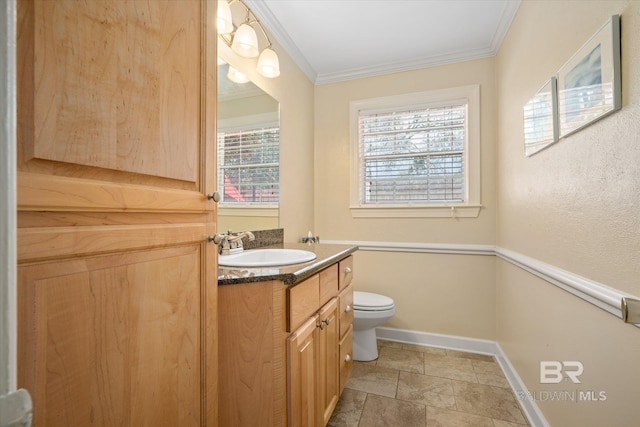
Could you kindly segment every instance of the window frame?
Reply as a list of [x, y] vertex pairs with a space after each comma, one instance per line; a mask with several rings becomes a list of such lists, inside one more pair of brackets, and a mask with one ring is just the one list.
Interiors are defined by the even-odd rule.
[[[244, 128], [250, 128], [254, 129], [272, 127], [280, 129], [279, 117], [279, 113], [264, 113], [260, 114], [250, 115], [228, 119], [219, 120], [216, 139], [216, 146], [220, 134]], [[218, 205], [219, 215], [226, 216], [259, 216], [270, 217], [277, 216], [280, 200], [280, 182], [278, 182], [278, 201], [274, 203], [261, 203], [257, 202], [235, 203], [226, 203], [222, 200]], [[216, 175], [220, 174], [220, 160], [218, 154], [218, 146], [216, 149]], [[217, 186], [219, 191], [223, 191], [218, 181]], [[278, 154], [280, 154], [280, 140], [278, 143]], [[280, 158], [278, 161], [278, 171], [280, 168]], [[219, 181], [218, 175], [216, 178]]]
[[[480, 85], [469, 85], [465, 86], [359, 100], [350, 102], [350, 209], [352, 217], [357, 218], [429, 217], [478, 217], [481, 208], [480, 141]], [[360, 178], [360, 159], [359, 122], [360, 112], [376, 110], [387, 111], [396, 109], [440, 107], [462, 102], [467, 103], [466, 134], [464, 152], [464, 201], [441, 203], [362, 204], [360, 200], [360, 190], [362, 183]]]

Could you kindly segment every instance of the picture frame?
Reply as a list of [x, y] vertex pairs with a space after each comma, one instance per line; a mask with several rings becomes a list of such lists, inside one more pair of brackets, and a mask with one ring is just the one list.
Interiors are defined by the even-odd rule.
[[531, 156], [559, 140], [558, 112], [557, 81], [556, 77], [551, 77], [523, 107], [523, 124], [525, 156]]
[[569, 59], [557, 73], [559, 126], [560, 138], [566, 137], [607, 116], [621, 108], [620, 31], [620, 15], [614, 15]]

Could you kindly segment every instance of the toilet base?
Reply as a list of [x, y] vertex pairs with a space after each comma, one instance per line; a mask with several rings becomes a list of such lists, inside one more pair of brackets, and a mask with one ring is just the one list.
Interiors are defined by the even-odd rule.
[[353, 359], [356, 361], [371, 361], [378, 358], [377, 340], [375, 328], [363, 330], [353, 330]]

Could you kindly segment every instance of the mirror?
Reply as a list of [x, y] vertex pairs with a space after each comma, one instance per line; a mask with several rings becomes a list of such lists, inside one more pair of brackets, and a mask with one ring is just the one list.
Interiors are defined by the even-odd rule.
[[225, 231], [230, 229], [236, 231], [273, 229], [279, 227], [279, 102], [251, 82], [237, 83], [228, 78], [230, 65], [219, 61], [218, 70], [217, 122], [218, 126], [218, 190], [222, 197], [218, 211], [218, 231]]

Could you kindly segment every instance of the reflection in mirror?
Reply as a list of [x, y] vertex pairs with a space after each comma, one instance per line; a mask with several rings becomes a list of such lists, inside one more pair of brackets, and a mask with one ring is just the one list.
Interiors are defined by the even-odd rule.
[[217, 163], [218, 177], [218, 190], [221, 195], [218, 212], [218, 230], [223, 231], [259, 230], [278, 228], [279, 188], [279, 106], [278, 102], [251, 82], [239, 83], [243, 76], [227, 64], [218, 65], [218, 101], [217, 105], [218, 141]]
[[557, 96], [557, 83], [554, 76], [523, 106], [525, 154], [531, 156], [552, 144], [558, 141], [558, 133], [557, 110], [558, 103]]

